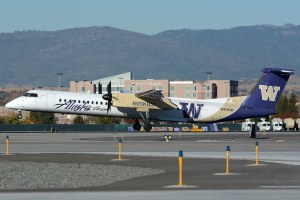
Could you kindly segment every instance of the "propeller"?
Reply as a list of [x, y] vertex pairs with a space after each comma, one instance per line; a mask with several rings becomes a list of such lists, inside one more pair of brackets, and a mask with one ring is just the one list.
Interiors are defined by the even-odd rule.
[[107, 113], [110, 111], [112, 103], [112, 99], [111, 86], [111, 82], [109, 82], [109, 84], [107, 86], [107, 94], [104, 94], [102, 97], [103, 99], [107, 101]]

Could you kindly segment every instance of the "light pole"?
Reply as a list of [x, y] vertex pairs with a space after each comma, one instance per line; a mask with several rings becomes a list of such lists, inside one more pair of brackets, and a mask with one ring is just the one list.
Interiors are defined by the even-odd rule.
[[[227, 80], [225, 83], [224, 81], [226, 88], [226, 93], [225, 97], [227, 97], [228, 95], [227, 86], [229, 82]], [[230, 95], [228, 96], [230, 97]]]
[[86, 85], [85, 82], [86, 84], [87, 80], [82, 80], [84, 81], [84, 93], [86, 93]]
[[123, 78], [124, 77], [119, 77], [119, 93], [121, 90], [121, 81]]
[[206, 99], [209, 99], [210, 97], [210, 90], [209, 79], [209, 75], [213, 74], [211, 73], [213, 72], [205, 72], [205, 73], [207, 76], [207, 88], [206, 86], [207, 94], [209, 95], [206, 95]]
[[76, 93], [77, 91], [77, 83], [80, 81], [74, 81], [76, 86]]
[[61, 76], [64, 74], [60, 72], [55, 74], [58, 75], [58, 87], [60, 91], [61, 85]]

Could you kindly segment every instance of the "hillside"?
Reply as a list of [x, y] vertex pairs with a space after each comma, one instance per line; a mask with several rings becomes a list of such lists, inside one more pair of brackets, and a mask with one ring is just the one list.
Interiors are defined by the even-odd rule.
[[62, 85], [68, 85], [70, 80], [92, 80], [123, 72], [132, 71], [135, 79], [153, 78], [158, 79], [206, 79], [204, 73], [208, 71], [214, 72], [212, 78], [217, 79], [232, 79], [251, 78], [259, 76], [261, 67], [284, 67], [300, 70], [300, 26], [289, 25], [280, 27], [260, 25], [262, 26], [237, 27], [232, 29], [216, 30], [190, 30], [186, 29], [161, 32], [155, 35], [147, 35], [109, 27], [99, 27], [79, 28], [56, 31], [29, 31], [9, 33], [0, 33], [0, 71], [1, 75], [0, 86], [9, 84], [20, 85], [47, 86], [57, 85], [58, 78], [55, 72], [63, 72]]

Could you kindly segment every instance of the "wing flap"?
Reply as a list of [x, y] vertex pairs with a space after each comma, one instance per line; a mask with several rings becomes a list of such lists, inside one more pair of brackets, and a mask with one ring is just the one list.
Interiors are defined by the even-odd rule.
[[161, 109], [165, 110], [169, 110], [176, 109], [177, 107], [176, 105], [172, 103], [169, 99], [163, 97], [162, 90], [150, 90], [148, 91], [147, 91], [135, 94], [136, 97], [145, 101], [152, 104], [153, 105]]

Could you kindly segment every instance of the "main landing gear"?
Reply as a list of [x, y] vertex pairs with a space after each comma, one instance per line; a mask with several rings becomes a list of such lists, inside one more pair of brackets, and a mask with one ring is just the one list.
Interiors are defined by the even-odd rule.
[[140, 131], [141, 127], [141, 125], [137, 119], [133, 125], [133, 129], [137, 131]]
[[[152, 126], [149, 121], [149, 112], [146, 112], [145, 116], [145, 118], [141, 112], [140, 114], [144, 122], [144, 130], [147, 132], [151, 131], [152, 127]], [[137, 131], [140, 131], [141, 127], [141, 125], [137, 119], [133, 126], [133, 129]]]

